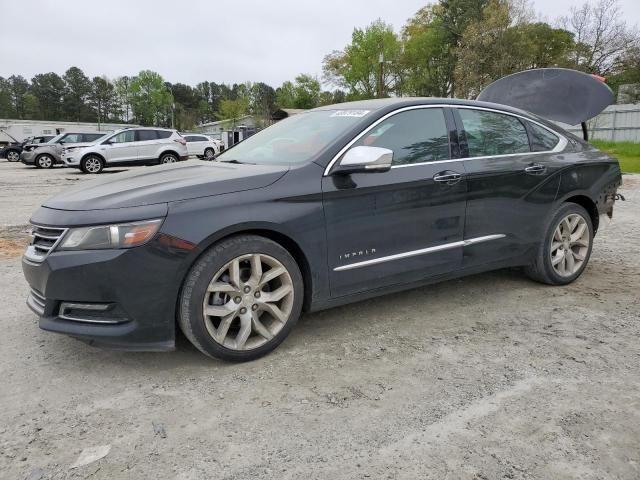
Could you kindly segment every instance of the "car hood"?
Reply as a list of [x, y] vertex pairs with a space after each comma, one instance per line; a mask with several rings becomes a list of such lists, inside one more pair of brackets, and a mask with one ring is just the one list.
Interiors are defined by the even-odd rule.
[[152, 167], [146, 167], [127, 172], [115, 174], [103, 173], [103, 178], [92, 181], [87, 181], [61, 194], [46, 201], [42, 206], [62, 210], [95, 210], [121, 208], [148, 205], [230, 193], [260, 188], [270, 185], [283, 176], [288, 170], [288, 166], [276, 165], [267, 166], [261, 165], [237, 164], [193, 160], [171, 165], [163, 165]]

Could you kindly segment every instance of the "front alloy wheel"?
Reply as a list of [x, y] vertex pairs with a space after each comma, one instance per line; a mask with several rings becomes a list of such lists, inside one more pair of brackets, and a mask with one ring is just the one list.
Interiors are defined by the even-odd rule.
[[99, 174], [103, 170], [104, 166], [104, 161], [99, 157], [94, 155], [90, 155], [81, 160], [81, 169], [84, 173], [93, 174]]
[[192, 268], [183, 286], [180, 307], [179, 322], [182, 330], [192, 343], [205, 354], [231, 361], [243, 361], [255, 359], [273, 350], [284, 340], [298, 319], [302, 308], [303, 288], [302, 277], [298, 266], [287, 250], [271, 240], [258, 236], [249, 235], [229, 238], [211, 248]]
[[36, 162], [36, 166], [39, 168], [52, 168], [54, 164], [54, 160], [51, 156], [47, 154], [44, 154], [37, 157]]

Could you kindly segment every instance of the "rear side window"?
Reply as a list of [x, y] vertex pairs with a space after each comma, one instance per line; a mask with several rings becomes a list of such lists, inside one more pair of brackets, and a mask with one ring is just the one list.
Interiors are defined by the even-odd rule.
[[516, 117], [510, 115], [487, 111], [467, 109], [458, 109], [465, 130], [469, 153], [469, 157], [490, 156], [523, 153], [530, 152], [528, 135], [523, 123]]
[[157, 138], [162, 139], [169, 138], [172, 134], [174, 132], [163, 130], [158, 130], [156, 131], [155, 131], [157, 135]]
[[146, 141], [155, 140], [158, 138], [157, 133], [157, 131], [153, 130], [138, 130], [137, 133], [137, 141]]
[[430, 108], [411, 110], [399, 113], [390, 117], [379, 124], [357, 141], [353, 146], [373, 146], [391, 149], [394, 153], [393, 160], [393, 165], [402, 165], [441, 160], [450, 158], [448, 133], [444, 116], [443, 110], [439, 108]]
[[559, 137], [548, 130], [536, 124], [527, 121], [530, 138], [531, 150], [535, 152], [553, 150], [559, 142]]

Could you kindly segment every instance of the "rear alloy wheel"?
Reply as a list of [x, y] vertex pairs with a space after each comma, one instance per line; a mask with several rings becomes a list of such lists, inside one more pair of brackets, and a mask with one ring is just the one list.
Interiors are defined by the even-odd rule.
[[18, 162], [20, 157], [20, 153], [14, 150], [11, 150], [6, 153], [6, 157], [9, 162]]
[[594, 234], [591, 217], [582, 206], [572, 203], [566, 203], [561, 206], [552, 218], [547, 227], [545, 240], [541, 246], [533, 265], [526, 268], [526, 273], [535, 280], [552, 285], [564, 285], [572, 282], [579, 277], [586, 267], [591, 254]]
[[160, 158], [160, 163], [163, 164], [175, 163], [178, 162], [178, 158], [174, 154], [170, 153], [164, 153]]
[[90, 155], [84, 158], [83, 158], [80, 165], [83, 172], [89, 174], [100, 174], [104, 167], [104, 161], [99, 157], [95, 155]]
[[200, 350], [207, 355], [231, 361], [245, 361], [257, 358], [273, 350], [286, 338], [299, 316], [302, 308], [303, 286], [301, 273], [295, 261], [283, 247], [268, 239], [256, 236], [240, 236], [225, 240], [211, 249], [194, 265], [185, 282], [180, 303], [179, 323], [187, 338]]
[[55, 162], [52, 156], [48, 154], [42, 154], [36, 158], [35, 163], [38, 168], [52, 168]]
[[215, 153], [213, 149], [209, 148], [206, 148], [204, 152], [204, 158], [209, 161], [213, 160], [215, 156]]

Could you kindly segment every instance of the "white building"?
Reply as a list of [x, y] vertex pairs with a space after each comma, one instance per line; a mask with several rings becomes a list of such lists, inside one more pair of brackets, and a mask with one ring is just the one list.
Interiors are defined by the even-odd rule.
[[138, 125], [107, 123], [68, 122], [29, 120], [7, 119], [0, 119], [0, 145], [17, 141], [23, 141], [25, 138], [40, 135], [55, 135], [66, 132], [107, 132], [129, 127], [133, 127]]

